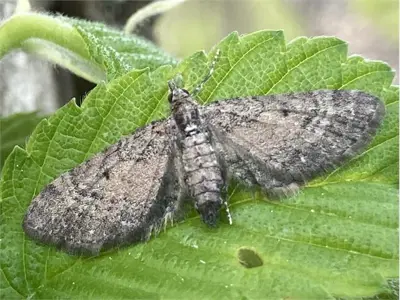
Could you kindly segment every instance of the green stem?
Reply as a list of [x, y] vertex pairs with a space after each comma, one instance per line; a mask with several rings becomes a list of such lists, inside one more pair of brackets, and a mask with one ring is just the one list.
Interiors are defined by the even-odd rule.
[[105, 79], [105, 71], [91, 60], [86, 44], [80, 34], [73, 26], [54, 17], [48, 15], [33, 13], [23, 13], [14, 15], [0, 26], [0, 59], [9, 52], [19, 48], [29, 53], [35, 54], [64, 67], [78, 75], [92, 82], [97, 83]]
[[56, 18], [47, 15], [32, 13], [25, 13], [12, 16], [12, 17], [4, 22], [0, 27], [0, 58], [13, 49], [20, 48], [22, 43], [29, 38], [37, 38], [49, 41], [60, 46], [68, 49], [85, 58], [89, 59], [89, 53], [86, 48], [84, 41], [76, 30], [72, 25], [61, 21]]

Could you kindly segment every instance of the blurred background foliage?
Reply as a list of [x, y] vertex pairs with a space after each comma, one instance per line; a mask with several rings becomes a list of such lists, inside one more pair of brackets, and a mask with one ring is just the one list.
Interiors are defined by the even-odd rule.
[[186, 56], [198, 50], [209, 49], [226, 35], [233, 31], [237, 31], [240, 33], [249, 33], [263, 29], [283, 29], [288, 40], [307, 33], [302, 28], [301, 20], [294, 10], [292, 5], [280, 0], [269, 0], [265, 1], [255, 0], [240, 1], [226, 0], [217, 1], [213, 0], [194, 0], [188, 1], [164, 14], [157, 23], [155, 30], [156, 34], [161, 46], [170, 52], [175, 54], [180, 57]]
[[398, 43], [399, 39], [399, 1], [381, 1], [384, 5], [378, 9], [376, 5], [378, 1], [374, 0], [352, 0], [350, 3], [355, 11], [359, 11], [360, 15], [364, 17], [377, 27], [377, 28], [382, 34], [387, 36], [388, 40], [393, 42]]
[[209, 49], [222, 38], [231, 32], [248, 33], [262, 29], [283, 30], [288, 42], [298, 36], [334, 35], [348, 42], [350, 54], [359, 54], [371, 59], [383, 60], [390, 64], [394, 69], [398, 70], [399, 18], [399, 2], [394, 0], [255, 0], [189, 0], [165, 13], [157, 22], [154, 31], [159, 44], [167, 51], [180, 57], [184, 57], [198, 50]]

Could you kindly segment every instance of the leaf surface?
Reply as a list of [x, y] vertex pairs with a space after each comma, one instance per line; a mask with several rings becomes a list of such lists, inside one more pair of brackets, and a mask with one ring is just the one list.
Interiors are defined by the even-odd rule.
[[10, 116], [6, 117], [0, 118], [0, 139], [1, 143], [0, 148], [0, 171], [6, 159], [9, 154], [10, 154], [16, 144], [22, 147], [25, 146], [27, 139], [35, 127], [43, 117], [39, 116], [34, 112], [31, 113], [24, 113], [14, 114]]

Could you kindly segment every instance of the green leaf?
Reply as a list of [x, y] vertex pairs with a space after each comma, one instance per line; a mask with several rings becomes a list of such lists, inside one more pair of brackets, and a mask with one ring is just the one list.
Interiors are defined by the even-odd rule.
[[[383, 62], [366, 61], [359, 57], [347, 58], [347, 43], [330, 37], [299, 38], [286, 45], [282, 32], [261, 31], [240, 37], [234, 32], [216, 46], [207, 57], [201, 51], [184, 60], [175, 69], [166, 65], [153, 71], [133, 70], [105, 84], [99, 84], [87, 97], [80, 108], [71, 102], [38, 125], [30, 138], [25, 150], [17, 147], [7, 159], [1, 181], [1, 251], [2, 291], [6, 298], [34, 297], [39, 298], [228, 298], [312, 299], [371, 296], [387, 291], [386, 279], [398, 277], [398, 188], [393, 184], [398, 175], [398, 150], [393, 145], [398, 132], [398, 87], [390, 86], [394, 72]], [[314, 181], [297, 196], [279, 201], [269, 201], [262, 193], [249, 191], [234, 183], [230, 187], [230, 199], [233, 225], [229, 225], [223, 212], [220, 226], [209, 230], [195, 214], [146, 243], [109, 251], [95, 258], [73, 257], [47, 246], [37, 244], [25, 236], [21, 227], [23, 216], [31, 200], [50, 181], [137, 128], [168, 114], [167, 81], [178, 72], [182, 73], [189, 91], [201, 81], [211, 64], [217, 48], [221, 51], [213, 76], [207, 81], [198, 97], [202, 103], [222, 98], [327, 88], [334, 89], [359, 89], [376, 95], [385, 101], [388, 113], [383, 125], [369, 149], [336, 171]]]
[[71, 22], [78, 30], [85, 42], [92, 58], [105, 69], [110, 78], [124, 74], [133, 68], [139, 69], [146, 68], [154, 69], [162, 65], [169, 64], [173, 65], [177, 64], [177, 60], [168, 55], [152, 43], [138, 36], [124, 34], [123, 32], [111, 28], [101, 23], [96, 23], [75, 19], [64, 19], [68, 22]]
[[35, 127], [43, 117], [39, 116], [34, 112], [29, 113], [20, 113], [16, 114], [6, 117], [0, 118], [0, 142], [1, 140], [0, 149], [0, 171], [5, 160], [12, 150], [16, 145], [23, 147], [29, 136]]
[[33, 53], [62, 66], [74, 73], [94, 83], [98, 83], [108, 78], [119, 76], [134, 68], [139, 69], [146, 67], [153, 69], [166, 64], [177, 64], [176, 60], [158, 48], [152, 43], [135, 35], [128, 35], [99, 23], [64, 17], [55, 17], [50, 15], [34, 13], [25, 13], [15, 15], [0, 25], [0, 58], [14, 49], [20, 48], [29, 53]]

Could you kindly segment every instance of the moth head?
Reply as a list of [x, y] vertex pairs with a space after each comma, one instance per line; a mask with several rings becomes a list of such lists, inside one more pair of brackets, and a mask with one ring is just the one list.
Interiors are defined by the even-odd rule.
[[170, 94], [169, 92], [168, 99], [169, 103], [173, 104], [174, 103], [182, 99], [188, 98], [190, 95], [190, 94], [186, 89], [180, 88], [178, 86], [174, 80], [172, 80], [168, 82], [168, 83]]

